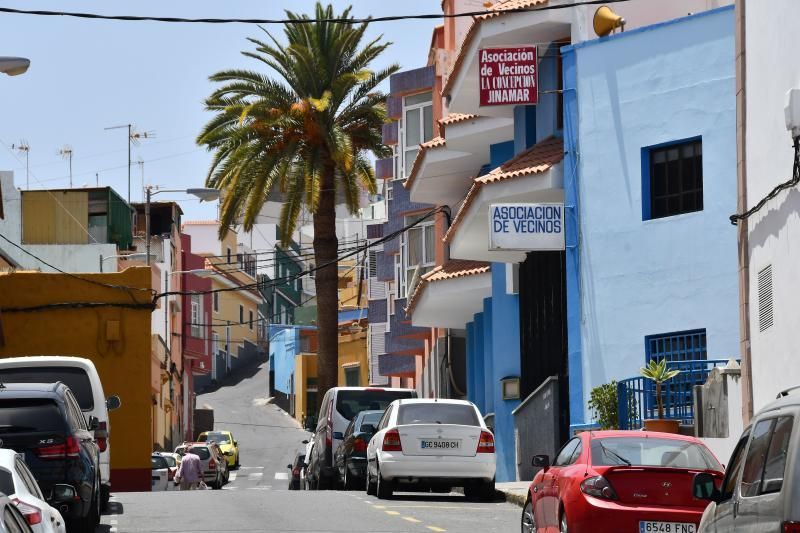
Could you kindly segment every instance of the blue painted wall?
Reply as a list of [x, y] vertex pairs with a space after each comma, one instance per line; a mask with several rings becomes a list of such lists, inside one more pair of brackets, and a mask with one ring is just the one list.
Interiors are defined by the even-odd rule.
[[[734, 14], [731, 6], [565, 48], [564, 68], [566, 124], [565, 198], [577, 211], [567, 209], [568, 311], [571, 386], [576, 375], [582, 375], [582, 391], [571, 389], [573, 424], [589, 419], [585, 401], [591, 388], [611, 380], [635, 376], [645, 359], [643, 340], [647, 335], [702, 328], [707, 330], [709, 359], [738, 354], [738, 303], [736, 231], [727, 218], [736, 208], [735, 82], [734, 61]], [[702, 137], [704, 211], [643, 221], [642, 148], [692, 137]], [[579, 255], [575, 250], [578, 224], [580, 228]]]
[[295, 368], [295, 357], [299, 348], [299, 328], [279, 328], [274, 326], [270, 326], [270, 332], [269, 355], [271, 367], [274, 371], [275, 377], [275, 389], [285, 394], [290, 394], [290, 380]]
[[501, 379], [508, 377], [518, 377], [520, 372], [519, 295], [506, 293], [506, 265], [502, 263], [493, 263], [491, 268], [492, 280], [492, 296], [490, 301], [492, 321], [492, 378], [493, 410], [495, 414], [495, 436], [497, 451], [497, 481], [511, 481], [516, 479], [514, 419], [511, 411], [518, 406], [519, 400], [502, 400]]

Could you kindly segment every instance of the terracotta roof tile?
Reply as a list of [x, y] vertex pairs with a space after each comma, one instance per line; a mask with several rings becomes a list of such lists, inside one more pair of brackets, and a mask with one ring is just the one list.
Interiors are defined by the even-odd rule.
[[427, 285], [435, 282], [488, 273], [490, 270], [490, 264], [486, 262], [466, 260], [451, 260], [443, 265], [436, 267], [421, 277], [420, 281], [416, 286], [412, 294], [408, 297], [408, 301], [405, 314], [410, 315]]
[[183, 221], [182, 224], [185, 225], [208, 225], [219, 224], [219, 220], [190, 220], [188, 221]]
[[540, 5], [547, 3], [548, 0], [502, 0], [489, 7], [486, 14], [476, 16], [466, 34], [459, 49], [455, 60], [447, 76], [442, 92], [443, 95], [447, 95], [452, 87], [454, 81], [466, 58], [466, 53], [478, 29], [481, 22], [488, 19], [499, 17], [508, 13], [503, 12], [516, 9], [525, 9]]
[[454, 113], [450, 113], [445, 117], [439, 120], [439, 124], [445, 126], [473, 119], [478, 117], [478, 115], [472, 114]]
[[511, 159], [507, 162], [488, 173], [475, 179], [451, 226], [444, 237], [444, 242], [449, 242], [481, 189], [485, 185], [515, 178], [544, 172], [563, 160], [564, 154], [563, 139], [555, 137], [549, 137]]
[[445, 139], [437, 136], [430, 140], [419, 145], [420, 148], [417, 153], [413, 163], [408, 177], [404, 184], [404, 187], [409, 190], [416, 178], [426, 152], [431, 149], [443, 147], [446, 145]]

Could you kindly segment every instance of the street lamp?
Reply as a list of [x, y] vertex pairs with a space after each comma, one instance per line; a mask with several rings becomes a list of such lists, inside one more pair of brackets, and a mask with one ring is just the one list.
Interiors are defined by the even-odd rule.
[[152, 186], [146, 186], [145, 218], [146, 226], [146, 253], [147, 255], [146, 264], [150, 265], [150, 213], [151, 197], [162, 192], [183, 193], [189, 194], [197, 197], [202, 201], [212, 201], [218, 199], [220, 195], [219, 190], [210, 188], [169, 189], [158, 189], [154, 191]]
[[19, 57], [6, 57], [0, 56], [0, 72], [4, 73], [10, 76], [14, 76], [22, 74], [26, 72], [30, 65], [30, 59]]
[[119, 255], [105, 256], [105, 257], [101, 254], [99, 257], [99, 264], [101, 274], [103, 271], [103, 263], [105, 260], [118, 258], [133, 259], [141, 259], [145, 258], [146, 254], [138, 252], [140, 253], [135, 253]]

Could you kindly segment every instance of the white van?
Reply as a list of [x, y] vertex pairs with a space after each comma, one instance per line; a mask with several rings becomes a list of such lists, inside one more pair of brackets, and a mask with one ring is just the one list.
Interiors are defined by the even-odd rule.
[[107, 505], [110, 494], [110, 446], [109, 442], [110, 426], [108, 411], [118, 408], [121, 402], [118, 396], [106, 397], [96, 368], [92, 361], [84, 358], [63, 356], [29, 356], [0, 359], [0, 383], [52, 383], [60, 381], [71, 389], [88, 421], [90, 415], [99, 419], [99, 425], [93, 434], [100, 450], [101, 490], [103, 508]]

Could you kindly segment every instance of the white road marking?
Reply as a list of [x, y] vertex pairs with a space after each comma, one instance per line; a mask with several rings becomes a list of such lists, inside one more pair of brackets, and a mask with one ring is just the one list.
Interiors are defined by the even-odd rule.
[[235, 472], [233, 472], [229, 474], [229, 481], [235, 481], [237, 477], [237, 473]]
[[239, 467], [239, 470], [262, 470], [266, 467], [260, 466], [255, 466], [257, 467], [250, 466], [246, 466], [244, 467]]
[[248, 479], [253, 480], [261, 479], [263, 477], [263, 473], [261, 472], [253, 472], [249, 474], [248, 475]]
[[276, 472], [274, 476], [274, 479], [279, 480], [288, 480], [290, 475], [286, 472]]

